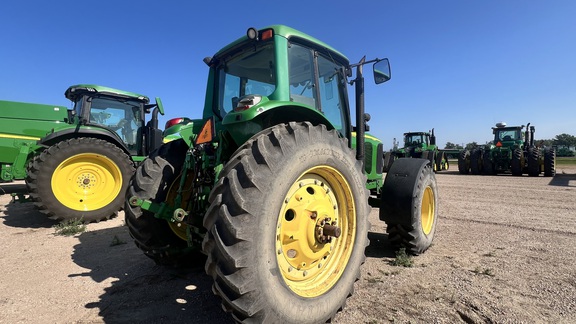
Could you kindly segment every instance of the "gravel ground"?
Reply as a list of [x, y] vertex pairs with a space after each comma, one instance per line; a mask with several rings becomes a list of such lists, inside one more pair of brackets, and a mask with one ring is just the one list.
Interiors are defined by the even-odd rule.
[[[378, 220], [378, 210], [374, 208], [370, 216], [373, 226], [369, 235], [371, 243], [366, 252], [367, 260], [353, 295], [334, 323], [459, 323], [576, 323], [576, 167], [558, 166], [558, 176], [551, 178], [513, 177], [509, 175], [487, 176], [458, 175], [455, 170], [437, 174], [439, 193], [439, 218], [435, 241], [427, 252], [415, 258], [413, 267], [399, 267], [390, 265], [395, 256], [386, 239], [385, 224]], [[191, 323], [231, 323], [230, 319], [220, 308], [219, 301], [211, 292], [211, 279], [203, 273], [203, 265], [184, 271], [169, 270], [156, 266], [134, 246], [123, 223], [123, 214], [109, 221], [88, 225], [88, 231], [73, 237], [55, 236], [53, 227], [56, 223], [36, 211], [30, 203], [10, 203], [10, 195], [0, 195], [0, 244], [4, 247], [0, 252], [0, 323], [170, 323], [180, 321]], [[0, 192], [22, 189], [22, 183], [0, 184]]]

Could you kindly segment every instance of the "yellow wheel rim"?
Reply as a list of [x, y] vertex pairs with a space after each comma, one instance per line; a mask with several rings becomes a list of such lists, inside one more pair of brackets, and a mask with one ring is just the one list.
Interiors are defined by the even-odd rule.
[[83, 153], [71, 157], [62, 162], [54, 171], [52, 176], [51, 183], [52, 192], [58, 201], [68, 208], [79, 211], [93, 211], [104, 207], [113, 202], [120, 192], [123, 184], [122, 174], [118, 166], [112, 160], [105, 156], [93, 153]]
[[433, 228], [435, 215], [435, 204], [434, 193], [431, 187], [429, 186], [425, 188], [422, 200], [421, 215], [421, 223], [422, 229], [425, 235], [429, 235]]
[[[186, 242], [188, 237], [187, 232], [188, 225], [183, 222], [176, 222], [168, 221], [168, 223], [170, 228], [175, 235]], [[167, 201], [169, 205], [174, 205], [181, 179], [181, 174], [172, 182], [172, 184], [167, 195], [166, 201]], [[186, 210], [186, 207], [192, 195], [188, 194], [183, 195], [183, 200], [179, 206], [173, 206], [176, 208], [182, 208]], [[183, 188], [191, 188], [193, 181], [193, 177], [189, 176], [186, 179], [186, 183]]]
[[350, 186], [342, 174], [332, 167], [324, 166], [319, 166], [310, 169], [303, 173], [287, 192], [278, 218], [276, 234], [276, 246], [277, 261], [284, 281], [294, 293], [302, 297], [316, 297], [324, 294], [336, 284], [343, 273], [352, 253], [356, 234], [356, 213], [354, 205], [353, 196]]

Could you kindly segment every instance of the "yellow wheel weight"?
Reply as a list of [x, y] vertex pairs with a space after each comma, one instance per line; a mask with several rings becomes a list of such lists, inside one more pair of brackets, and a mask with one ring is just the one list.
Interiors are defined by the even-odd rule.
[[52, 176], [51, 185], [52, 191], [57, 200], [65, 206], [73, 210], [84, 211], [93, 211], [104, 207], [112, 202], [119, 194], [122, 187], [123, 178], [120, 169], [112, 160], [105, 156], [92, 153], [83, 153], [71, 157], [62, 162], [54, 171]]
[[349, 184], [342, 174], [332, 167], [326, 166], [319, 166], [310, 169], [303, 173], [292, 185], [285, 196], [278, 218], [276, 234], [276, 249], [277, 261], [284, 281], [293, 292], [302, 297], [315, 297], [323, 295], [335, 285], [344, 272], [351, 255], [356, 237], [356, 215], [352, 192]]

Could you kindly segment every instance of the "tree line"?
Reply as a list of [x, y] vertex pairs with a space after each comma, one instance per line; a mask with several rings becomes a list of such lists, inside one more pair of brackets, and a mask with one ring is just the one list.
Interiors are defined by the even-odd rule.
[[[546, 147], [557, 146], [557, 156], [573, 156], [576, 154], [570, 149], [576, 147], [576, 136], [564, 133], [555, 136], [555, 138], [551, 139], [535, 140], [535, 145], [541, 147]], [[461, 145], [450, 142], [446, 142], [445, 149], [455, 149], [460, 150], [464, 148], [470, 150], [480, 145], [476, 142], [467, 143], [464, 147]], [[485, 143], [486, 145], [493, 144], [493, 140]]]

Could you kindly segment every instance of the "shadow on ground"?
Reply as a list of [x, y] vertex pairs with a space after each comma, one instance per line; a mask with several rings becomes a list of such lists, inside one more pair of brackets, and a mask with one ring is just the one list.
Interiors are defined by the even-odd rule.
[[576, 187], [576, 174], [556, 174], [551, 180], [548, 185], [557, 186]]
[[49, 228], [59, 223], [57, 221], [53, 220], [38, 211], [31, 202], [20, 202], [17, 200], [8, 202], [4, 206], [0, 206], [0, 211], [5, 215], [1, 216], [4, 220], [3, 224], [10, 227], [21, 228]]
[[72, 259], [76, 264], [88, 270], [82, 273], [70, 274], [69, 277], [86, 276], [97, 282], [111, 280], [111, 286], [105, 289], [105, 293], [100, 296], [99, 301], [86, 304], [85, 308], [97, 308], [104, 323], [173, 323], [177, 322], [194, 323], [233, 323], [232, 318], [221, 309], [219, 300], [211, 291], [212, 279], [204, 273], [204, 260], [197, 265], [184, 269], [174, 269], [158, 266], [135, 246], [125, 226], [82, 233], [79, 237], [80, 243], [75, 246]]
[[[198, 264], [184, 269], [176, 269], [155, 265], [153, 261], [145, 256], [133, 243], [126, 228], [124, 226], [82, 233], [78, 236], [79, 242], [74, 248], [72, 260], [87, 271], [80, 273], [70, 274], [69, 277], [86, 276], [99, 283], [111, 279], [111, 284], [100, 297], [98, 301], [86, 304], [85, 308], [97, 308], [104, 323], [170, 323], [174, 322], [197, 323], [233, 323], [232, 318], [221, 309], [219, 298], [213, 295], [211, 288], [212, 280], [204, 271], [204, 260]], [[395, 253], [387, 240], [387, 235], [370, 232], [371, 245], [366, 249], [366, 256], [375, 258], [394, 257]]]
[[375, 232], [369, 232], [368, 237], [370, 240], [370, 245], [366, 248], [365, 253], [367, 257], [378, 258], [385, 258], [383, 257], [392, 258], [396, 258], [396, 251], [390, 243], [387, 236], [389, 235]]

